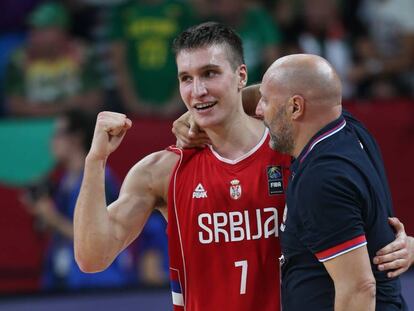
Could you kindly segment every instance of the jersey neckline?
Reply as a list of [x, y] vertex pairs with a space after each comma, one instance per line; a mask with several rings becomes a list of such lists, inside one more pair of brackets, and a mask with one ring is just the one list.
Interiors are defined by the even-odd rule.
[[225, 158], [220, 155], [213, 149], [212, 145], [208, 145], [208, 146], [212, 153], [218, 160], [227, 164], [229, 164], [234, 165], [239, 163], [249, 157], [257, 151], [264, 143], [265, 142], [268, 135], [269, 131], [267, 127], [265, 127], [265, 130], [262, 137], [258, 143], [257, 145], [256, 145], [249, 151], [243, 155], [233, 160]]

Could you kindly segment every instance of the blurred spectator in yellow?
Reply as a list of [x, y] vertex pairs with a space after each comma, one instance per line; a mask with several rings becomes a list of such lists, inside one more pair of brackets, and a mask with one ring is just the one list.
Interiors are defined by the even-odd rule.
[[[37, 223], [50, 230], [52, 234], [49, 247], [46, 256], [43, 280], [43, 288], [51, 290], [109, 287], [116, 287], [129, 285], [136, 280], [134, 264], [130, 252], [127, 250], [122, 253], [106, 271], [96, 274], [86, 274], [80, 271], [74, 259], [73, 246], [73, 214], [82, 179], [85, 156], [89, 149], [93, 134], [95, 117], [81, 110], [68, 110], [57, 119], [52, 146], [52, 151], [58, 163], [62, 166], [63, 174], [56, 186], [51, 189], [41, 184], [29, 188], [24, 199], [29, 211], [36, 217]], [[112, 202], [117, 198], [120, 184], [108, 168], [106, 172], [105, 190], [107, 203]]]
[[356, 50], [356, 64], [350, 72], [350, 79], [358, 85], [358, 96], [381, 98], [387, 98], [401, 96], [414, 95], [414, 73], [413, 69], [414, 51], [414, 0], [363, 0], [361, 4], [359, 14], [361, 22], [366, 26], [366, 33], [360, 36], [355, 46]]
[[114, 13], [112, 25], [113, 55], [114, 67], [117, 77], [119, 94], [126, 110], [138, 116], [172, 117], [184, 109], [178, 91], [178, 82], [176, 74], [175, 59], [171, 49], [172, 41], [177, 34], [187, 27], [192, 24], [192, 14], [189, 6], [185, 1], [167, 0], [131, 0], [118, 7]]
[[336, 1], [328, 0], [304, 0], [302, 10], [302, 29], [299, 34], [298, 39], [298, 45], [302, 52], [321, 56], [325, 58], [331, 63], [338, 73], [343, 83], [343, 94], [344, 98], [348, 98], [352, 96], [354, 91], [353, 87], [348, 78], [348, 73], [349, 69], [352, 65], [352, 60], [351, 47], [348, 43], [348, 35], [341, 21], [341, 14]]
[[99, 79], [95, 73], [94, 63], [87, 47], [80, 43], [67, 32], [70, 21], [66, 9], [60, 4], [53, 2], [46, 2], [36, 8], [29, 17], [30, 32], [25, 46], [13, 53], [7, 69], [5, 90], [9, 114], [24, 116], [45, 116], [56, 115], [73, 107], [78, 107], [82, 109], [93, 111], [97, 109], [101, 102], [101, 97]]
[[273, 21], [271, 15], [259, 4], [245, 0], [211, 0], [206, 2], [209, 4], [210, 19], [219, 21], [231, 26], [238, 32], [242, 39], [246, 65], [248, 66], [248, 80], [249, 84], [260, 82], [264, 72], [280, 55], [279, 44], [281, 41], [281, 35], [277, 26]]

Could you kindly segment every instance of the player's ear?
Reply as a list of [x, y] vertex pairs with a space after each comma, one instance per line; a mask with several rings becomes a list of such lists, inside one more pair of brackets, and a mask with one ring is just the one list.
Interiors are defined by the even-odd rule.
[[299, 118], [304, 114], [305, 104], [305, 99], [300, 95], [293, 95], [289, 100], [289, 111], [291, 115], [293, 120], [295, 120]]
[[245, 64], [243, 64], [238, 67], [237, 71], [239, 78], [238, 89], [240, 90], [244, 88], [246, 86], [248, 77], [247, 68]]

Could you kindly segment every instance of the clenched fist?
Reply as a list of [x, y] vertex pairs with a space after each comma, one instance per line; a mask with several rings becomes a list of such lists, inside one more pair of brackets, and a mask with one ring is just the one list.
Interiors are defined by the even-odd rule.
[[88, 156], [89, 159], [99, 160], [103, 160], [105, 161], [110, 154], [117, 149], [126, 133], [126, 132], [132, 125], [132, 121], [128, 119], [126, 115], [120, 113], [104, 111], [98, 114], [92, 144]]

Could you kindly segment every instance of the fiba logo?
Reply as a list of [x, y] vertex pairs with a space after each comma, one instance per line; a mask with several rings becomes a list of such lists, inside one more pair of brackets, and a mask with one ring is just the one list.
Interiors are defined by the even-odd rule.
[[283, 192], [283, 179], [282, 168], [281, 166], [277, 166], [271, 165], [273, 166], [268, 166], [266, 170], [267, 172], [268, 185], [269, 195], [282, 194]]
[[271, 179], [280, 179], [282, 178], [281, 167], [279, 166], [271, 166], [267, 168], [268, 176]]

